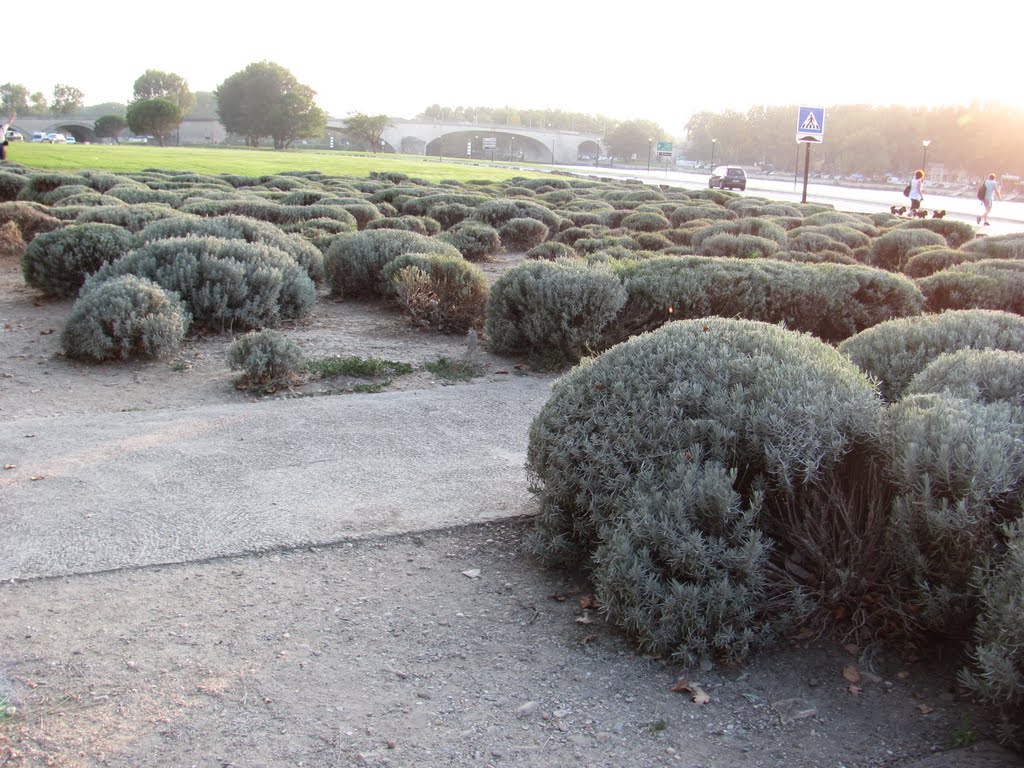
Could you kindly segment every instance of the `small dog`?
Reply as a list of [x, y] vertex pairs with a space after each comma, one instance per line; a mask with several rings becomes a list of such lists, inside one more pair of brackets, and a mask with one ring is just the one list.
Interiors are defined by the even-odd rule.
[[920, 219], [924, 219], [928, 217], [928, 211], [923, 209], [919, 209], [911, 212], [912, 216]]
[[898, 207], [894, 205], [890, 209], [892, 214], [899, 216], [902, 216], [907, 210], [906, 206], [902, 206]]
[[932, 216], [933, 219], [943, 219], [946, 215], [946, 210], [940, 210], [938, 211], [933, 211]]

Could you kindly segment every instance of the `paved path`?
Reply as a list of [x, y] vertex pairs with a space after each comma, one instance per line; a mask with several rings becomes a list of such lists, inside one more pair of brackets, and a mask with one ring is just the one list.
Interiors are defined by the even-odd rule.
[[550, 381], [522, 377], [501, 383], [375, 394], [277, 400], [233, 405], [0, 422], [0, 462], [17, 466], [0, 473], [0, 579], [64, 575], [151, 564], [191, 561], [276, 548], [331, 542], [360, 535], [410, 531], [522, 515], [533, 510], [524, 467], [529, 424], [550, 393]]

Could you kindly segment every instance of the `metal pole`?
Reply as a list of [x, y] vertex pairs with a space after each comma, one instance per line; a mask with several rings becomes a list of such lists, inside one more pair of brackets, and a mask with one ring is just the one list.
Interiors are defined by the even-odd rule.
[[717, 140], [716, 138], [712, 138], [712, 145], [711, 162], [710, 164], [713, 172], [714, 166], [714, 160], [716, 144]]
[[653, 140], [649, 139], [649, 144], [648, 159], [647, 170], [649, 174], [651, 167], [651, 159], [652, 145], [652, 141]]
[[806, 142], [805, 153], [805, 164], [804, 171], [803, 190], [801, 203], [807, 203], [807, 192], [809, 169], [809, 161], [811, 142]]
[[554, 165], [555, 163], [555, 140], [553, 137], [552, 142], [552, 151], [551, 149], [552, 155], [551, 164]]
[[796, 189], [798, 181], [799, 167], [800, 164], [799, 159], [799, 150], [800, 144], [799, 141], [796, 145], [796, 152], [794, 174], [794, 192]]

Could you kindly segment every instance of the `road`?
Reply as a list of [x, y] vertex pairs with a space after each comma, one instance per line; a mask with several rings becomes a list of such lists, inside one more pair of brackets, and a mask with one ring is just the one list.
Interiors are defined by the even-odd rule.
[[[892, 205], [909, 205], [897, 187], [884, 190], [809, 183], [807, 201], [834, 205], [837, 210], [871, 213], [888, 211]], [[620, 178], [635, 178], [651, 184], [663, 184], [690, 189], [707, 188], [708, 175], [655, 168], [649, 172], [644, 169], [590, 168], [583, 166], [555, 166], [561, 169], [585, 175]], [[947, 210], [947, 218], [975, 224], [977, 215], [981, 210], [981, 203], [973, 197], [955, 197], [929, 193], [926, 183], [924, 206], [927, 210]], [[979, 227], [986, 235], [997, 235], [1024, 232], [1024, 202], [995, 201], [989, 227]], [[795, 184], [792, 177], [785, 179], [748, 178], [746, 193], [782, 201], [800, 202], [802, 193], [802, 178]], [[538, 165], [537, 170], [545, 169]]]

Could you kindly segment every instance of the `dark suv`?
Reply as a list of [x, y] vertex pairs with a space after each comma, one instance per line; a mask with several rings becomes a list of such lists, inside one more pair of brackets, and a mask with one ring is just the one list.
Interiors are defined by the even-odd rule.
[[732, 189], [738, 189], [745, 192], [746, 182], [746, 176], [744, 171], [741, 167], [723, 166], [719, 166], [714, 169], [709, 181], [709, 188]]

